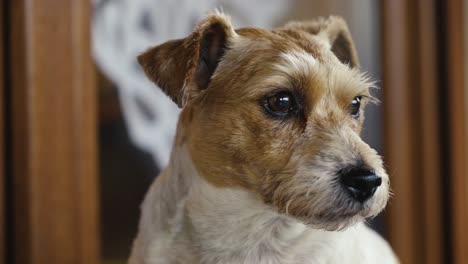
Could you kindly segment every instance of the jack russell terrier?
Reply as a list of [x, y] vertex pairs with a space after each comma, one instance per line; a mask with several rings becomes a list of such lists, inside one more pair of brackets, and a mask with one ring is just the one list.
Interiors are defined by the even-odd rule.
[[139, 229], [129, 260], [129, 264], [175, 264], [190, 263], [219, 264], [234, 263], [257, 264], [357, 263], [362, 264], [390, 264], [399, 263], [388, 243], [364, 224], [365, 219], [376, 216], [385, 206], [389, 197], [389, 178], [383, 167], [381, 157], [361, 139], [360, 134], [364, 118], [364, 106], [376, 100], [368, 93], [373, 84], [359, 69], [357, 54], [346, 23], [339, 17], [321, 18], [306, 22], [292, 22], [273, 30], [254, 28], [234, 29], [227, 15], [216, 12], [200, 22], [188, 37], [166, 42], [147, 51], [137, 58], [148, 78], [160, 87], [182, 110], [178, 123], [177, 132], [169, 164], [151, 186], [143, 202]]

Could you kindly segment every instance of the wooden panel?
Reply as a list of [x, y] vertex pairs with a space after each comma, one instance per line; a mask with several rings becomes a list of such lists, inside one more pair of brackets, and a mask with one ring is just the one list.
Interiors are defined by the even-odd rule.
[[418, 147], [419, 167], [418, 173], [422, 191], [422, 199], [418, 200], [421, 204], [424, 213], [415, 220], [422, 226], [421, 234], [417, 234], [420, 240], [423, 238], [419, 243], [423, 244], [424, 264], [430, 264], [445, 263], [444, 259], [445, 255], [443, 243], [443, 198], [442, 189], [440, 133], [440, 118], [439, 87], [437, 53], [437, 38], [436, 25], [435, 0], [418, 0], [413, 10], [417, 18], [417, 28], [415, 33], [417, 37], [417, 45], [414, 49], [418, 65], [417, 86], [413, 88], [415, 92], [413, 99], [418, 108], [417, 115], [420, 117], [418, 130], [415, 137], [420, 139]]
[[449, 0], [444, 2], [446, 5], [445, 21], [446, 31], [447, 51], [446, 66], [448, 95], [447, 99], [449, 127], [449, 139], [450, 191], [452, 219], [453, 259], [456, 264], [466, 263], [468, 256], [468, 180], [467, 176], [468, 160], [466, 150], [466, 128], [465, 95], [464, 70], [463, 25], [463, 4], [463, 0]]
[[6, 170], [4, 162], [5, 145], [4, 143], [5, 135], [4, 131], [5, 127], [4, 125], [5, 121], [4, 112], [5, 105], [4, 104], [4, 96], [5, 90], [4, 85], [5, 81], [4, 74], [5, 69], [4, 64], [4, 33], [3, 29], [4, 25], [3, 21], [4, 7], [4, 0], [0, 0], [0, 34], [1, 38], [0, 45], [0, 264], [3, 264], [5, 261], [5, 216], [6, 218], [5, 209], [5, 170]]
[[443, 229], [442, 219], [443, 197], [441, 190], [440, 136], [438, 68], [436, 39], [435, 0], [406, 1], [401, 0], [381, 1], [382, 26], [383, 90], [383, 100], [385, 123], [385, 157], [389, 168], [394, 196], [388, 209], [387, 228], [390, 242], [403, 263], [444, 263], [445, 256], [442, 237]]
[[91, 1], [61, 0], [10, 0], [11, 27], [10, 44], [12, 113], [12, 166], [14, 201], [14, 253], [15, 263], [99, 263], [97, 201], [96, 148], [96, 98], [94, 68], [92, 62], [90, 47], [90, 23]]
[[423, 263], [419, 253], [420, 249], [416, 250], [415, 246], [420, 239], [414, 234], [417, 228], [415, 220], [417, 213], [413, 210], [416, 207], [413, 190], [416, 190], [414, 180], [414, 169], [412, 139], [414, 121], [412, 114], [410, 93], [411, 89], [411, 70], [408, 60], [410, 55], [409, 38], [410, 33], [407, 26], [410, 22], [406, 14], [409, 12], [405, 0], [394, 0], [381, 2], [382, 18], [382, 27], [383, 37], [382, 41], [383, 83], [383, 98], [385, 133], [384, 145], [385, 149], [385, 160], [388, 165], [394, 196], [387, 210], [387, 223], [386, 227], [389, 239], [395, 251], [403, 263]]

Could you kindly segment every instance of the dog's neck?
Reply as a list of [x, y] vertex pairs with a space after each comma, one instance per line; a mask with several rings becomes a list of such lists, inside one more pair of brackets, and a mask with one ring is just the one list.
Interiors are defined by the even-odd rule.
[[279, 214], [273, 209], [263, 203], [254, 193], [241, 189], [215, 187], [209, 183], [197, 172], [187, 151], [183, 146], [175, 146], [169, 164], [152, 185], [143, 203], [139, 234], [135, 242], [130, 263], [203, 263], [207, 264], [224, 263], [294, 264], [303, 263], [345, 263], [350, 259], [361, 260], [365, 257], [371, 259], [377, 259], [381, 251], [363, 253], [361, 245], [371, 242], [382, 243], [361, 224], [339, 232], [330, 232], [305, 226], [292, 218]]
[[[328, 241], [339, 235], [335, 232], [329, 232], [309, 228], [293, 219], [279, 214], [273, 209], [263, 203], [257, 195], [242, 189], [226, 188], [217, 187], [209, 183], [197, 172], [187, 151], [184, 147], [175, 147], [173, 153], [170, 164], [160, 177], [160, 191], [151, 193], [160, 193], [161, 197], [155, 198], [166, 215], [159, 215], [160, 223], [166, 223], [160, 226], [160, 231], [167, 230], [167, 222], [163, 218], [170, 219], [170, 229], [175, 240], [185, 240], [190, 239], [190, 244], [195, 246], [189, 251], [196, 252], [211, 252], [205, 256], [197, 256], [203, 259], [205, 263], [226, 263], [248, 261], [257, 264], [260, 257], [268, 263], [293, 263], [288, 259], [294, 256], [296, 258], [303, 251], [310, 255], [311, 251], [316, 250], [324, 251]], [[304, 239], [309, 241], [311, 236], [321, 240], [312, 240], [320, 247], [311, 247], [309, 243], [304, 243]], [[174, 199], [179, 201], [176, 205]], [[219, 262], [220, 258], [224, 260]]]

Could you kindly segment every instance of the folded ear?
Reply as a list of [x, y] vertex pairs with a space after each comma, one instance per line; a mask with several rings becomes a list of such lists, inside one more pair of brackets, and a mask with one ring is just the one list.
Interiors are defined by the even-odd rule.
[[332, 51], [341, 62], [348, 65], [352, 68], [359, 67], [359, 63], [356, 50], [350, 32], [346, 23], [343, 18], [336, 16], [331, 16], [327, 18], [320, 17], [314, 20], [301, 22], [295, 21], [287, 24], [282, 28], [286, 29], [301, 30], [324, 38], [330, 45]]
[[156, 84], [181, 108], [189, 101], [193, 99], [200, 92], [208, 87], [211, 78], [220, 60], [224, 53], [230, 39], [237, 35], [235, 32], [228, 17], [220, 13], [216, 13], [207, 17], [198, 24], [192, 34], [185, 38], [166, 42], [158, 46], [151, 48], [144, 53], [138, 56], [138, 60], [148, 78]]

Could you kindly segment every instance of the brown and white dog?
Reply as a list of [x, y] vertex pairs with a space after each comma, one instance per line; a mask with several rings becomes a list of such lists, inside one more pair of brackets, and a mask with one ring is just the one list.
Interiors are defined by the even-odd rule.
[[182, 109], [170, 162], [150, 188], [143, 203], [139, 231], [134, 243], [129, 264], [198, 263], [270, 263], [294, 264], [319, 263], [399, 263], [389, 245], [363, 223], [366, 218], [376, 216], [385, 206], [389, 196], [389, 180], [378, 154], [359, 138], [364, 116], [364, 105], [373, 100], [368, 90], [373, 85], [359, 69], [357, 55], [346, 23], [339, 17], [320, 18], [309, 22], [293, 22], [274, 30], [251, 28], [233, 29], [228, 17], [220, 13], [215, 13], [202, 20], [188, 38], [170, 41], [149, 50], [138, 58], [147, 76], [160, 87]]

